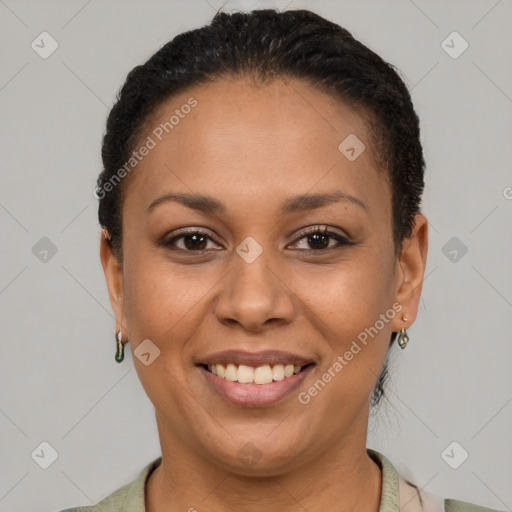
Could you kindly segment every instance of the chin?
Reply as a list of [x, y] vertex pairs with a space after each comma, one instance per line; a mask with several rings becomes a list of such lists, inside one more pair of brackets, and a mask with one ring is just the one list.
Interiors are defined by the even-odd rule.
[[[229, 450], [226, 445], [216, 445], [209, 454], [209, 458], [232, 473], [247, 476], [263, 477], [276, 476], [287, 472], [295, 465], [300, 454], [298, 443], [289, 439], [284, 445], [282, 438], [272, 442], [265, 434], [258, 436], [242, 436], [239, 442], [230, 443]], [[224, 450], [218, 448], [224, 446]]]

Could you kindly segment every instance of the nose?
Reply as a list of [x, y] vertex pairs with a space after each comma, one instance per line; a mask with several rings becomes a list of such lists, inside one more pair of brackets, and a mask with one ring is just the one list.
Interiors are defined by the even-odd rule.
[[235, 253], [233, 267], [226, 277], [221, 281], [222, 287], [215, 302], [215, 315], [222, 324], [229, 326], [237, 326], [251, 332], [259, 332], [266, 329], [268, 325], [284, 325], [291, 322], [296, 312], [296, 303], [289, 278], [289, 274], [268, 258], [265, 251], [257, 259], [249, 263]]

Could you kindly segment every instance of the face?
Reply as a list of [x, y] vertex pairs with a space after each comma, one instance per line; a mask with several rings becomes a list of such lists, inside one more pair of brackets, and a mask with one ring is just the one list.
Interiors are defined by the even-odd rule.
[[[128, 339], [138, 377], [154, 406], [163, 451], [171, 445], [176, 456], [200, 464], [213, 464], [241, 474], [275, 474], [315, 461], [320, 455], [358, 448], [365, 444], [370, 395], [385, 359], [391, 333], [410, 326], [417, 312], [426, 255], [426, 219], [418, 214], [413, 234], [397, 258], [392, 239], [391, 194], [385, 172], [377, 168], [364, 119], [348, 106], [300, 81], [256, 85], [239, 78], [190, 89], [166, 101], [152, 118], [138, 148], [152, 139], [155, 144], [128, 178], [123, 211], [123, 267], [118, 264], [103, 238], [101, 242], [101, 257], [118, 326]], [[366, 147], [359, 156], [342, 145], [342, 140], [355, 135]], [[225, 371], [214, 365], [212, 374], [205, 365], [220, 363]], [[175, 114], [171, 128], [161, 128]]]

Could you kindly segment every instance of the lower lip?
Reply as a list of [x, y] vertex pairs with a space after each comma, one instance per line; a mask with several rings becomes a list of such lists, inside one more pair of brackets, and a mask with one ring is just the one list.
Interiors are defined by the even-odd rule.
[[216, 376], [201, 366], [198, 367], [209, 385], [219, 394], [233, 403], [239, 405], [249, 407], [259, 407], [273, 404], [293, 394], [299, 387], [302, 382], [314, 367], [314, 365], [310, 365], [302, 371], [290, 377], [286, 377], [280, 381], [274, 381], [268, 384], [242, 384], [235, 381], [229, 381], [223, 378]]

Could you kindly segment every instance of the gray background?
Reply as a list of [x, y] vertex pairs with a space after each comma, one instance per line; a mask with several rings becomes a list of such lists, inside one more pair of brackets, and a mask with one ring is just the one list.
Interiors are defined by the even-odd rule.
[[[129, 348], [122, 366], [114, 362], [114, 322], [98, 254], [99, 233], [93, 189], [100, 166], [100, 144], [108, 110], [128, 71], [148, 57], [175, 34], [207, 23], [224, 1], [30, 1], [0, 0], [1, 75], [0, 90], [2, 157], [0, 192], [1, 265], [0, 270], [0, 329], [2, 353], [0, 360], [0, 511], [56, 511], [69, 506], [90, 505], [131, 480], [160, 450], [152, 407], [137, 378]], [[509, 339], [512, 325], [512, 190], [511, 155], [512, 93], [511, 49], [512, 1], [298, 1], [275, 2], [227, 2], [224, 11], [270, 6], [311, 9], [349, 29], [353, 35], [400, 69], [421, 120], [427, 169], [424, 211], [430, 222], [430, 250], [419, 316], [409, 331], [411, 341], [405, 351], [393, 348], [389, 401], [370, 422], [368, 445], [383, 452], [402, 471], [427, 491], [504, 510], [512, 508], [512, 344]], [[453, 59], [440, 44], [455, 30], [470, 44], [463, 54]], [[30, 45], [46, 30], [60, 46], [45, 60]], [[460, 462], [463, 447], [470, 456], [455, 470], [441, 454], [455, 440], [458, 444], [450, 455], [452, 464]], [[55, 449], [59, 457], [45, 470], [37, 462], [51, 462], [48, 448], [37, 458], [44, 440]], [[55, 245], [56, 253], [41, 253], [49, 241]], [[453, 41], [454, 50], [460, 49], [461, 41]]]

